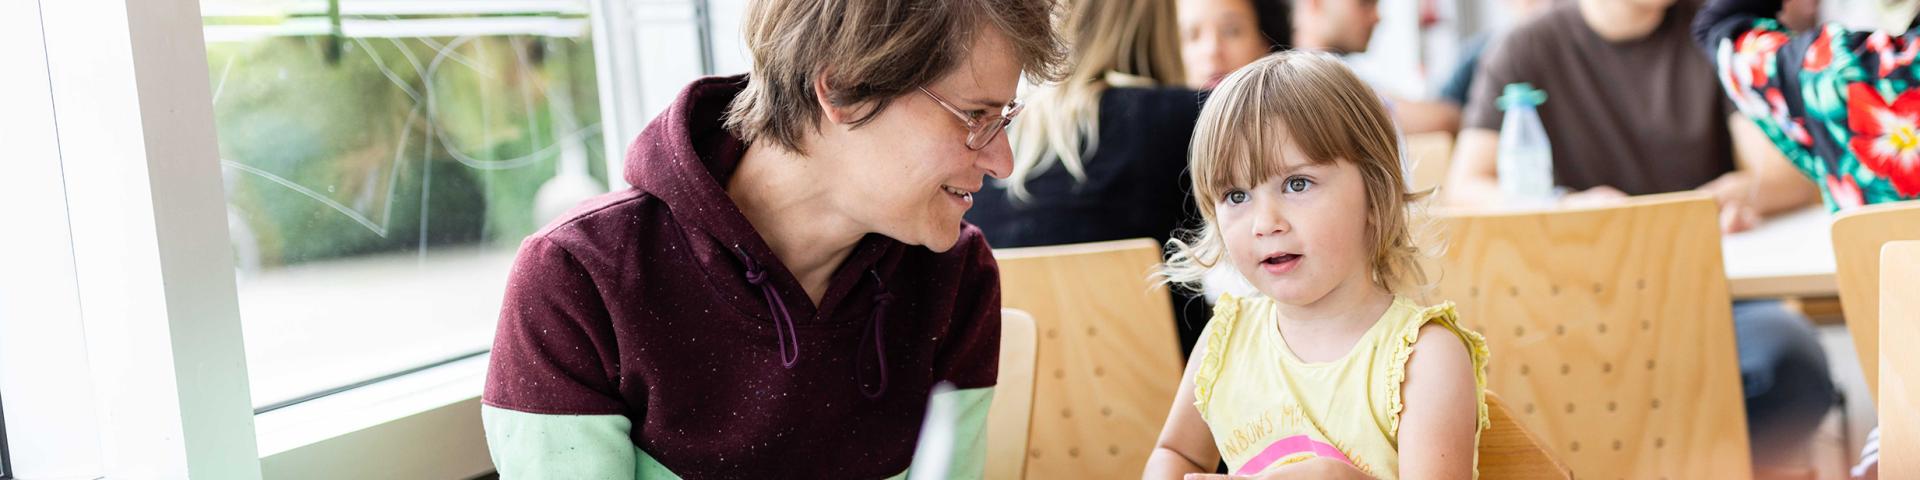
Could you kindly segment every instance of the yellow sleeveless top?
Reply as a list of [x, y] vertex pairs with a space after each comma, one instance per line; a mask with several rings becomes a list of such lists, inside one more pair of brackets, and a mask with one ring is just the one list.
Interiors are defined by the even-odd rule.
[[1218, 450], [1234, 475], [1249, 475], [1318, 456], [1339, 459], [1378, 479], [1398, 479], [1397, 435], [1406, 365], [1421, 327], [1432, 321], [1455, 333], [1467, 346], [1474, 365], [1478, 407], [1478, 435], [1490, 425], [1485, 399], [1485, 369], [1488, 353], [1483, 337], [1459, 325], [1451, 303], [1423, 308], [1400, 296], [1343, 358], [1323, 363], [1306, 363], [1291, 352], [1279, 334], [1275, 302], [1264, 295], [1248, 298], [1222, 295], [1204, 336], [1206, 352], [1195, 375], [1195, 406], [1211, 430]]

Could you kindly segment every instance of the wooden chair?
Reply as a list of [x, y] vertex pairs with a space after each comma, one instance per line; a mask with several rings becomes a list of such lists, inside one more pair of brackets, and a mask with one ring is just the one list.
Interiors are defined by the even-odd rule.
[[1037, 354], [1037, 333], [1034, 318], [1019, 309], [1004, 309], [1002, 315], [1002, 328], [997, 381], [987, 424], [987, 453], [985, 478], [995, 480], [1009, 480], [1022, 478], [1026, 463], [1027, 442], [1032, 418]]
[[1486, 337], [1490, 349], [1489, 386], [1518, 408], [1519, 417], [1576, 476], [1586, 478], [1748, 478], [1751, 470], [1727, 279], [1723, 270], [1716, 205], [1702, 195], [1664, 195], [1642, 198], [1627, 206], [1542, 212], [1462, 214], [1454, 211], [1438, 217], [1449, 244], [1438, 262], [1436, 298], [1455, 301], [1463, 322]]
[[1880, 479], [1920, 479], [1920, 348], [1915, 347], [1920, 344], [1920, 240], [1888, 242], [1880, 253], [1882, 267], [1880, 279], [1882, 334], [1878, 339], [1880, 352], [1878, 376], [1881, 389], [1876, 403], [1882, 428]]
[[1880, 360], [1877, 354], [1879, 331], [1878, 312], [1880, 308], [1880, 252], [1883, 244], [1895, 240], [1920, 240], [1920, 202], [1909, 201], [1874, 205], [1853, 210], [1837, 217], [1831, 226], [1836, 265], [1836, 279], [1846, 326], [1854, 342], [1863, 373], [1871, 391], [1878, 392], [1879, 386], [1877, 372]]
[[1572, 479], [1571, 473], [1567, 466], [1552, 456], [1550, 451], [1516, 419], [1509, 406], [1490, 390], [1486, 395], [1491, 424], [1487, 430], [1481, 433], [1477, 461], [1480, 478], [1488, 480], [1529, 479]]
[[1025, 478], [1138, 478], [1159, 434], [1183, 371], [1170, 300], [1164, 288], [1151, 286], [1147, 274], [1162, 258], [1157, 244], [1148, 238], [1088, 244], [996, 250], [1001, 275], [1003, 306], [1031, 312], [1039, 333], [1036, 383]]
[[1454, 140], [1454, 135], [1449, 132], [1433, 132], [1406, 136], [1406, 157], [1413, 163], [1410, 178], [1416, 192], [1441, 186], [1448, 174]]

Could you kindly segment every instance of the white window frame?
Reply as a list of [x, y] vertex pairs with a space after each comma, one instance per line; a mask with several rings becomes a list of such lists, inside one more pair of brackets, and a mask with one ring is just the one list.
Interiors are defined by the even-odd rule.
[[[593, 32], [602, 117], [602, 127], [609, 187], [614, 190], [627, 188], [623, 173], [628, 144], [639, 135], [650, 121], [671, 104], [684, 85], [698, 77], [715, 74], [714, 31], [738, 32], [740, 22], [725, 23], [712, 21], [709, 0], [589, 0], [592, 8]], [[738, 11], [746, 0], [720, 0], [727, 11]], [[696, 39], [691, 49], [686, 42], [688, 38]]]
[[[34, 439], [35, 448], [68, 447], [73, 450], [29, 456], [23, 447], [14, 464], [20, 478], [77, 474], [135, 478], [258, 478], [244, 362], [213, 132], [211, 104], [194, 0], [67, 0], [8, 3], [10, 23], [33, 19], [44, 56], [9, 65], [23, 70], [24, 94], [44, 94], [21, 119], [40, 151], [25, 160], [36, 181], [56, 180], [25, 191], [22, 205], [65, 205], [61, 213], [40, 212], [32, 235], [20, 235], [8, 241], [54, 245], [64, 233], [67, 248], [52, 247], [50, 260], [28, 263], [52, 280], [27, 291], [48, 296], [20, 295], [40, 304], [6, 316], [9, 331], [37, 321], [46, 323], [48, 338], [8, 336], [11, 342], [63, 344], [53, 358], [11, 359], [5, 366], [8, 398], [16, 400], [10, 436]], [[18, 410], [59, 403], [92, 407], [52, 409], [71, 424], [36, 425]], [[61, 388], [39, 392], [16, 384], [61, 380]], [[45, 139], [53, 138], [54, 156], [47, 157]], [[52, 315], [50, 319], [19, 318], [23, 315]], [[80, 434], [57, 435], [69, 427]]]
[[[16, 206], [0, 247], [0, 381], [13, 477], [25, 480], [78, 478], [468, 478], [492, 471], [477, 411], [488, 356], [467, 358], [256, 415], [251, 403], [212, 107], [200, 0], [19, 0], [0, 3], [0, 64], [17, 71], [0, 77], [0, 131], [24, 133], [8, 142], [22, 153], [0, 179], [0, 204]], [[684, 35], [711, 38], [708, 0], [586, 0], [591, 4], [611, 187], [621, 188], [625, 146], [690, 80], [717, 69], [711, 40], [687, 50]], [[722, 0], [723, 31], [736, 32], [743, 0]], [[724, 52], [721, 68], [744, 67], [744, 52]], [[476, 3], [514, 9], [531, 2], [496, 0]], [[395, 0], [378, 8], [413, 8], [430, 4]]]
[[[8, 268], [0, 277], [0, 390], [6, 397], [7, 434], [17, 447], [10, 449], [10, 473], [21, 478], [98, 477], [102, 455], [87, 358], [85, 334], [82, 328], [66, 208], [17, 208], [8, 226], [19, 228], [0, 236], [0, 264]], [[0, 119], [0, 129], [18, 136], [9, 138], [16, 155], [9, 164], [9, 175], [0, 176], [0, 205], [65, 205], [66, 194], [61, 169], [45, 43], [38, 2], [0, 2], [0, 46], [0, 63], [14, 71], [0, 77], [0, 105], [9, 106]]]
[[[7, 443], [4, 415], [4, 408], [1, 404], [0, 407], [0, 480], [12, 480], [13, 478], [11, 463], [9, 457], [10, 453]], [[0, 401], [0, 404], [5, 402]]]

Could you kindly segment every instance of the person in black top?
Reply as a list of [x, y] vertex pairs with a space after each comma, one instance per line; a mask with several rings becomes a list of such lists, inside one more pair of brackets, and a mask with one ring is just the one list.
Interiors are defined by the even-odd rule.
[[[1092, 242], [1145, 237], [1164, 244], [1175, 230], [1192, 226], [1198, 211], [1191, 203], [1186, 169], [1188, 144], [1203, 100], [1202, 94], [1181, 87], [1184, 75], [1173, 2], [1154, 0], [1073, 1], [1064, 32], [1072, 46], [1072, 69], [1062, 83], [1038, 87], [1024, 96], [1028, 101], [1022, 117], [1008, 129], [1014, 152], [1014, 171], [1005, 181], [989, 182], [964, 218], [981, 229], [993, 249]], [[1205, 302], [1176, 293], [1173, 300], [1183, 351], [1190, 351], [1209, 313]]]

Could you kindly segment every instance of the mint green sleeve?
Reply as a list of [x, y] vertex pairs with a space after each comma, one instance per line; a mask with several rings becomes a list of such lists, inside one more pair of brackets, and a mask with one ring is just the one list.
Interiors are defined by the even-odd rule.
[[630, 440], [631, 421], [623, 415], [553, 415], [529, 413], [482, 405], [482, 419], [492, 461], [502, 480], [581, 479], [678, 479], [638, 448]]
[[[541, 479], [602, 479], [679, 480], [677, 476], [632, 444], [629, 436], [631, 421], [621, 415], [548, 415], [522, 412], [482, 405], [482, 416], [491, 457], [502, 480]], [[957, 416], [948, 475], [932, 475], [925, 478], [977, 479], [983, 476], [986, 457], [986, 424], [994, 389], [990, 387], [960, 390], [938, 394], [932, 402], [949, 402]], [[930, 469], [921, 463], [928, 452], [916, 452], [914, 465], [895, 478], [906, 478], [910, 472]]]
[[917, 451], [908, 472], [903, 473], [902, 477], [923, 478], [978, 479], [983, 477], [986, 458], [986, 425], [993, 395], [993, 387], [984, 387], [936, 393], [929, 405], [945, 403], [951, 407], [955, 417], [951, 456], [944, 475], [923, 474], [939, 465], [930, 465], [929, 459], [934, 452]]

